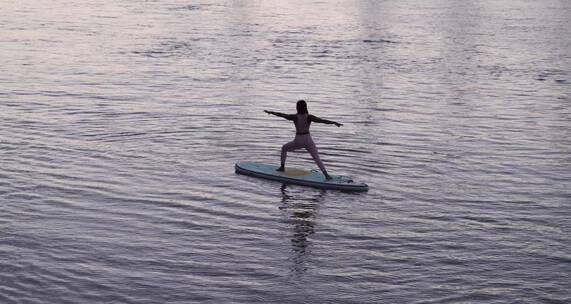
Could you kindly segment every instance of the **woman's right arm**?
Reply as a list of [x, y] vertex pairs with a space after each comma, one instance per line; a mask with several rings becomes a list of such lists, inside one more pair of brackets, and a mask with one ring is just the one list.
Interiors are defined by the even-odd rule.
[[329, 124], [333, 124], [337, 126], [338, 127], [342, 126], [343, 124], [335, 121], [324, 119], [318, 117], [313, 115], [310, 115], [310, 119], [315, 122], [320, 123]]

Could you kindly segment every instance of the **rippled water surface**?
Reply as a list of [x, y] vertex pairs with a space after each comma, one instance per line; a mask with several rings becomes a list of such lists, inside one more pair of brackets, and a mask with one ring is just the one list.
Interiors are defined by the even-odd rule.
[[[146, 1], [10, 0], [0, 3], [0, 303], [571, 303], [571, 3], [567, 1], [492, 0], [488, 1], [188, 1], [168, 0]], [[312, 133], [330, 173], [350, 175], [369, 184], [369, 193], [355, 194], [286, 185], [234, 174], [235, 161], [258, 161], [278, 164], [280, 146], [294, 137], [293, 124], [264, 114], [263, 109], [292, 113], [300, 98], [306, 99], [313, 114], [342, 122], [345, 126], [312, 125]], [[316, 168], [306, 152], [289, 154], [288, 164], [300, 168]]]

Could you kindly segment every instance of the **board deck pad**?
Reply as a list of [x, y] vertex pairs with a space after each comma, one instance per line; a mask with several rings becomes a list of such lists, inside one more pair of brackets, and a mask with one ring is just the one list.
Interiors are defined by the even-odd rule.
[[331, 175], [332, 179], [327, 181], [324, 176], [320, 171], [314, 170], [305, 170], [286, 167], [286, 171], [284, 172], [277, 171], [278, 166], [254, 162], [243, 162], [235, 164], [236, 173], [262, 178], [279, 181], [286, 183], [308, 186], [324, 189], [330, 189], [350, 191], [368, 191], [368, 184], [353, 181], [351, 177], [336, 175]]

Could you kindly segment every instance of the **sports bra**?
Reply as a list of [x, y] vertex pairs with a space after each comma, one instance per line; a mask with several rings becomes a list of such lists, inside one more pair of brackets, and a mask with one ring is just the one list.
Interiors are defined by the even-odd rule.
[[309, 114], [296, 114], [296, 118], [294, 122], [295, 123], [296, 131], [296, 135], [304, 135], [309, 134], [309, 129], [311, 122], [310, 117], [309, 119]]

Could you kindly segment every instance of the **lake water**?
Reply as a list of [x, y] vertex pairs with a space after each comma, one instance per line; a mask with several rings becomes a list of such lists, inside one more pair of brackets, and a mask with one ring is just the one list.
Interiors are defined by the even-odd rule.
[[[148, 1], [10, 0], [0, 3], [0, 303], [571, 303], [571, 2], [566, 0], [412, 1], [189, 1], [167, 0]], [[278, 164], [280, 146], [295, 136], [292, 123], [263, 113], [263, 109], [293, 113], [297, 99], [308, 99], [310, 113], [344, 123], [343, 128], [314, 123], [312, 133], [329, 173], [349, 175], [370, 185], [367, 193], [355, 194], [286, 185], [234, 174], [234, 162], [255, 161]], [[316, 168], [307, 152], [289, 154], [288, 166], [310, 169]]]

